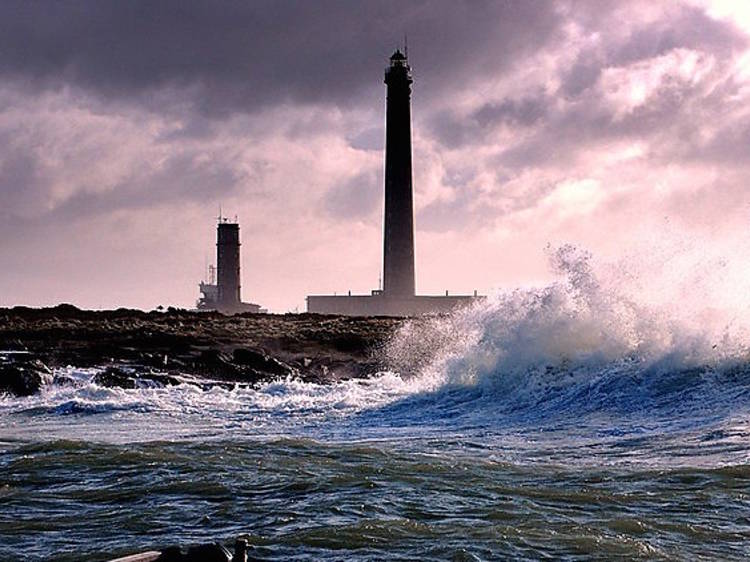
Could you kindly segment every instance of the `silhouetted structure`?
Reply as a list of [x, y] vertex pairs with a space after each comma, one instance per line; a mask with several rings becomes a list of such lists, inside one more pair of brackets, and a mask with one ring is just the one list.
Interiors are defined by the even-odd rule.
[[197, 304], [198, 310], [214, 310], [230, 314], [245, 312], [262, 312], [261, 306], [255, 304], [241, 302], [240, 263], [240, 249], [239, 224], [220, 216], [217, 228], [217, 267], [209, 266], [209, 277], [208, 282], [200, 282], [199, 288], [202, 295]]
[[387, 86], [386, 121], [385, 184], [384, 243], [383, 289], [385, 296], [408, 297], [415, 295], [414, 219], [413, 206], [410, 99], [412, 78], [406, 58], [398, 49], [390, 59], [390, 64], [385, 73], [385, 82]]
[[407, 316], [449, 311], [484, 297], [472, 296], [437, 296], [415, 296], [415, 260], [410, 101], [412, 77], [406, 56], [398, 50], [390, 57], [390, 63], [385, 72], [385, 83], [387, 87], [386, 120], [385, 183], [383, 290], [373, 290], [371, 295], [312, 295], [307, 297], [307, 312], [361, 316]]
[[230, 308], [241, 302], [240, 293], [240, 254], [239, 223], [230, 223], [225, 219], [219, 222], [217, 230], [217, 254], [218, 284], [217, 301], [220, 306]]

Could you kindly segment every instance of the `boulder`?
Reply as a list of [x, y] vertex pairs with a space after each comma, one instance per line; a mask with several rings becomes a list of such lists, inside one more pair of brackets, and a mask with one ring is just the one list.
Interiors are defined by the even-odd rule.
[[249, 368], [261, 374], [269, 375], [275, 377], [284, 377], [293, 375], [294, 371], [291, 367], [275, 358], [271, 357], [260, 351], [246, 348], [238, 348], [233, 351], [233, 362], [243, 367]]
[[147, 371], [128, 370], [115, 366], [111, 366], [106, 368], [103, 372], [96, 374], [93, 380], [97, 385], [108, 387], [116, 387], [125, 389], [146, 388], [158, 388], [180, 384], [181, 381], [176, 377], [166, 373]]
[[0, 394], [5, 393], [20, 397], [29, 396], [38, 392], [43, 384], [47, 375], [51, 374], [51, 370], [43, 363], [37, 359], [29, 359], [31, 360], [15, 361], [0, 363]]
[[129, 373], [118, 367], [107, 367], [103, 372], [97, 373], [94, 377], [93, 382], [98, 385], [106, 387], [114, 387], [126, 389], [136, 389], [136, 380], [133, 374]]
[[196, 361], [196, 365], [202, 372], [206, 376], [227, 381], [253, 384], [259, 382], [295, 374], [295, 370], [287, 364], [256, 350], [240, 348], [235, 350], [231, 356], [217, 349], [204, 350]]
[[206, 544], [188, 547], [186, 550], [184, 547], [170, 547], [162, 551], [161, 555], [157, 558], [155, 562], [231, 562], [232, 556], [230, 552], [225, 548], [217, 543], [212, 544]]
[[196, 367], [206, 375], [215, 378], [219, 378], [229, 380], [244, 380], [242, 369], [233, 363], [230, 356], [216, 349], [209, 349], [201, 352], [200, 356], [195, 361]]

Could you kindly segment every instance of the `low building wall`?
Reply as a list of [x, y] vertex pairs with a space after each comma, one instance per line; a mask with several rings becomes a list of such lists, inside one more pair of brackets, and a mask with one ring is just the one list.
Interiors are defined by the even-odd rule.
[[217, 311], [229, 315], [245, 313], [262, 313], [267, 311], [261, 307], [262, 306], [252, 303], [239, 302], [233, 305], [225, 305], [214, 302], [198, 301], [197, 310], [206, 311]]
[[466, 306], [486, 297], [478, 296], [417, 296], [405, 298], [389, 297], [381, 295], [312, 295], [307, 297], [307, 311], [311, 313], [356, 316], [414, 316], [438, 313], [448, 313], [461, 306]]

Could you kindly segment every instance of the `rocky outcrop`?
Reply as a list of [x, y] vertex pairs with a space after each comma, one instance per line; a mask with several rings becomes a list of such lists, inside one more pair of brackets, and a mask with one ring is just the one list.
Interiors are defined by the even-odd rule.
[[32, 395], [39, 391], [47, 378], [51, 375], [51, 371], [44, 363], [37, 359], [24, 356], [9, 359], [5, 355], [0, 361], [0, 394], [9, 394], [20, 397]]
[[[110, 367], [96, 378], [97, 384], [126, 388], [180, 384], [189, 376], [196, 377], [196, 384], [249, 384], [289, 377], [322, 383], [345, 379], [371, 376], [381, 368], [378, 351], [404, 319], [393, 318], [359, 318], [304, 314], [271, 315], [267, 314], [247, 314], [228, 316], [215, 312], [198, 312], [170, 309], [166, 312], [149, 312], [121, 309], [110, 311], [84, 311], [69, 305], [61, 305], [53, 308], [35, 309], [20, 307], [0, 310], [0, 349], [26, 350], [27, 356], [53, 368], [68, 365], [79, 367]], [[0, 373], [0, 391], [21, 395], [38, 391], [42, 384], [44, 372], [21, 366], [18, 354], [6, 364], [8, 374]]]
[[94, 376], [94, 382], [102, 386], [111, 387], [117, 387], [127, 389], [161, 387], [178, 385], [183, 381], [178, 378], [167, 373], [154, 372], [149, 370], [140, 370], [132, 367], [127, 369], [115, 366], [109, 366], [102, 372]]
[[275, 358], [269, 356], [263, 352], [258, 350], [243, 348], [235, 348], [232, 354], [232, 362], [261, 376], [278, 378], [292, 376], [298, 374], [294, 369], [285, 363]]

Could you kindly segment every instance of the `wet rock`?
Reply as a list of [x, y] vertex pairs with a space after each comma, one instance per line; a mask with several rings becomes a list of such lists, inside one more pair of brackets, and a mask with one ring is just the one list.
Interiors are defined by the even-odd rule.
[[55, 374], [52, 381], [52, 384], [58, 386], [75, 386], [75, 379], [69, 375], [63, 374]]
[[202, 370], [203, 374], [217, 378], [233, 380], [242, 380], [245, 378], [242, 369], [233, 363], [229, 355], [216, 349], [211, 349], [202, 351], [195, 364]]
[[147, 373], [138, 374], [138, 380], [139, 382], [138, 387], [157, 387], [176, 386], [182, 382], [179, 378], [166, 373], [152, 372]]
[[267, 376], [280, 377], [286, 377], [294, 374], [294, 369], [288, 365], [259, 351], [245, 348], [236, 348], [233, 353], [233, 359], [234, 363], [253, 370], [259, 373]]
[[100, 375], [100, 383], [132, 389], [141, 383], [148, 385], [172, 384], [168, 379], [150, 374], [171, 371], [183, 377], [188, 375], [206, 379], [206, 384], [229, 383], [251, 384], [291, 376], [322, 383], [332, 382], [346, 378], [369, 376], [378, 370], [373, 364], [373, 357], [382, 356], [377, 352], [404, 320], [391, 318], [353, 318], [304, 314], [264, 315], [251, 314], [228, 317], [218, 313], [178, 310], [145, 312], [136, 310], [86, 311], [67, 304], [55, 308], [37, 309], [18, 307], [11, 309], [0, 308], [0, 350], [25, 350], [49, 366], [99, 367], [104, 365], [139, 366], [136, 373]]
[[105, 371], [98, 373], [94, 376], [93, 382], [98, 385], [106, 387], [114, 387], [126, 389], [136, 389], [136, 379], [129, 373], [117, 367], [108, 367]]
[[365, 355], [374, 343], [367, 338], [359, 334], [344, 334], [337, 334], [331, 338], [330, 343], [334, 349], [338, 351], [352, 353], [361, 355]]
[[114, 387], [126, 389], [145, 388], [159, 388], [167, 386], [173, 386], [181, 383], [179, 378], [170, 374], [154, 372], [139, 372], [137, 369], [133, 370], [115, 366], [109, 366], [102, 372], [95, 375], [93, 380], [96, 384], [110, 388]]
[[248, 544], [247, 540], [240, 538], [235, 541], [234, 549], [234, 553], [231, 562], [248, 562]]
[[238, 349], [231, 355], [216, 349], [209, 349], [202, 352], [195, 362], [202, 374], [207, 377], [240, 383], [254, 384], [261, 381], [284, 377], [294, 374], [295, 370], [286, 364], [261, 352], [249, 349]]
[[29, 359], [31, 360], [5, 362], [0, 364], [0, 394], [4, 393], [20, 397], [29, 396], [38, 392], [44, 383], [45, 379], [51, 372], [49, 368], [38, 359]]
[[157, 558], [156, 562], [231, 562], [232, 556], [228, 550], [218, 543], [193, 546], [186, 549], [183, 547], [170, 547], [162, 551], [162, 554]]

